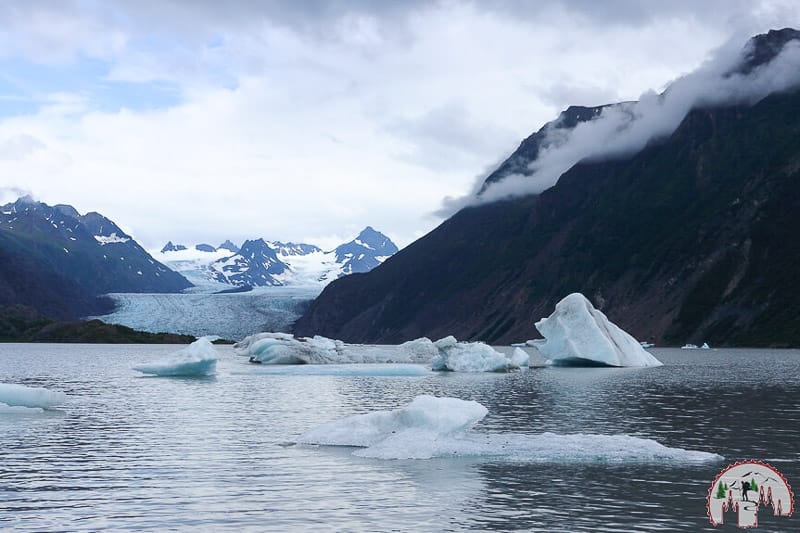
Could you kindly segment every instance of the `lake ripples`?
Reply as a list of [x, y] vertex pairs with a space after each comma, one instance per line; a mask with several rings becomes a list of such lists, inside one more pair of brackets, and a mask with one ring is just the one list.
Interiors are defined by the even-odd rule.
[[[366, 371], [328, 375], [265, 373], [222, 346], [217, 377], [202, 379], [148, 378], [129, 369], [132, 365], [156, 359], [175, 349], [165, 346], [34, 345], [0, 344], [0, 382], [39, 386], [68, 393], [68, 400], [58, 412], [0, 415], [0, 529], [24, 531], [172, 530], [213, 531], [452, 531], [475, 530], [594, 531], [714, 531], [704, 513], [708, 487], [721, 468], [738, 459], [760, 459], [773, 463], [796, 487], [800, 485], [800, 352], [771, 350], [653, 351], [666, 366], [646, 369], [551, 368], [508, 374], [469, 374], [371, 375]], [[474, 431], [498, 434], [622, 434], [655, 440], [666, 446], [721, 454], [726, 459], [699, 464], [579, 461], [545, 462], [489, 458], [382, 460], [353, 457], [352, 449], [293, 445], [298, 436], [319, 424], [351, 415], [400, 407], [422, 393], [476, 400], [490, 410]], [[792, 519], [762, 514], [758, 531], [800, 530], [799, 512]]]

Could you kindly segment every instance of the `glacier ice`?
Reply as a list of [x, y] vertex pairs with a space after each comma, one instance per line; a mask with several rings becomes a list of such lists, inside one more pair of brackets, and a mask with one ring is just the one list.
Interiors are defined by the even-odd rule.
[[259, 368], [253, 368], [246, 371], [231, 372], [236, 375], [278, 375], [301, 376], [350, 376], [389, 377], [415, 377], [431, 375], [431, 370], [425, 366], [414, 364], [331, 364], [327, 365], [310, 365], [270, 366]]
[[396, 346], [375, 346], [345, 343], [341, 341], [318, 336], [311, 338], [297, 338], [289, 334], [281, 333], [260, 333], [247, 337], [234, 345], [234, 351], [240, 355], [249, 356], [252, 362], [267, 364], [339, 364], [362, 363], [400, 363], [427, 364], [438, 352], [429, 339], [419, 339]]
[[555, 310], [549, 317], [541, 319], [534, 325], [546, 339], [534, 341], [536, 349], [549, 359], [549, 364], [556, 366], [580, 366], [593, 365], [623, 367], [661, 366], [663, 364], [652, 355], [643, 349], [639, 342], [630, 335], [608, 320], [602, 312], [594, 308], [587, 298], [578, 292], [567, 296], [557, 304]]
[[435, 342], [434, 345], [439, 352], [431, 361], [431, 369], [436, 370], [446, 370], [458, 372], [494, 372], [506, 371], [513, 368], [519, 368], [519, 364], [485, 344], [480, 342], [459, 342], [451, 335]]
[[390, 411], [380, 411], [354, 416], [321, 425], [303, 434], [297, 442], [303, 444], [359, 447], [353, 455], [383, 459], [420, 459], [462, 457], [484, 457], [550, 463], [611, 462], [701, 462], [722, 460], [721, 456], [711, 453], [666, 447], [653, 440], [623, 435], [562, 434], [546, 433], [529, 435], [517, 434], [481, 433], [472, 430], [488, 413], [485, 407], [474, 401], [419, 395], [406, 406]]
[[479, 342], [458, 342], [452, 335], [435, 342], [423, 337], [397, 345], [369, 345], [351, 344], [318, 336], [311, 338], [299, 338], [283, 333], [261, 333], [247, 337], [233, 346], [237, 354], [250, 357], [251, 362], [267, 364], [341, 364], [364, 363], [397, 363], [430, 364], [432, 369], [465, 372], [503, 371], [527, 365], [527, 354], [520, 350], [510, 358]]
[[207, 376], [215, 373], [217, 358], [217, 353], [212, 343], [206, 338], [201, 338], [186, 347], [165, 358], [149, 363], [138, 365], [132, 368], [146, 374], [161, 376], [184, 376], [188, 377]]
[[54, 407], [64, 403], [66, 400], [66, 395], [61, 392], [53, 391], [43, 388], [31, 387], [15, 384], [8, 384], [0, 383], [0, 407], [4, 412], [15, 411], [13, 408], [36, 408], [45, 409]]

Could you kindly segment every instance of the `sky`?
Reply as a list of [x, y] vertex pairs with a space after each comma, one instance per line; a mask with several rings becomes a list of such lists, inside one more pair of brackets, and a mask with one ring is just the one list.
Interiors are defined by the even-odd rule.
[[519, 142], [570, 105], [595, 105], [639, 98], [700, 67], [718, 49], [772, 28], [800, 27], [800, 5], [794, 0], [722, 0], [653, 2], [614, 0], [387, 1], [167, 0], [69, 0], [28, 2], [20, 0], [0, 3], [0, 204], [24, 193], [49, 204], [69, 203], [82, 212], [100, 211], [149, 248], [160, 247], [165, 241], [218, 244], [228, 238], [238, 243], [247, 238], [309, 242], [332, 248], [370, 224], [404, 246], [441, 223], [444, 199], [462, 197], [517, 147]]

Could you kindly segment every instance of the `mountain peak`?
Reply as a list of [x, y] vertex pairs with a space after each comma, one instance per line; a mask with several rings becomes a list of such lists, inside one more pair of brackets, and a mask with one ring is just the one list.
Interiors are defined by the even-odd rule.
[[78, 219], [80, 216], [80, 214], [73, 206], [65, 204], [57, 204], [52, 207], [65, 215]]
[[216, 248], [219, 250], [220, 249], [225, 249], [230, 251], [234, 253], [238, 253], [241, 249], [229, 240], [226, 240]]
[[174, 251], [180, 251], [188, 249], [184, 245], [180, 244], [173, 244], [172, 241], [168, 241], [165, 245], [161, 250], [161, 254], [162, 253]]
[[781, 53], [787, 43], [795, 40], [800, 41], [800, 31], [789, 27], [778, 30], [771, 30], [764, 34], [760, 34], [753, 37], [747, 43], [742, 61], [733, 73], [748, 74], [757, 67], [768, 63]]

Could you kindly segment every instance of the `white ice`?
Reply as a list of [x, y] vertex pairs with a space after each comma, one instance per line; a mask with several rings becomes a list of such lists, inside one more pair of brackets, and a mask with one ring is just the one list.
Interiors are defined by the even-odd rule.
[[436, 370], [446, 370], [458, 372], [498, 372], [507, 371], [514, 368], [519, 368], [523, 362], [522, 357], [516, 351], [510, 359], [482, 342], [459, 342], [451, 335], [435, 342], [434, 345], [439, 353], [431, 360], [431, 369]]
[[4, 384], [0, 383], [0, 407], [4, 413], [18, 410], [13, 408], [34, 408], [45, 409], [54, 407], [64, 403], [66, 400], [66, 396], [63, 392], [51, 391], [44, 388], [30, 387], [14, 384]]
[[301, 376], [358, 376], [381, 377], [415, 377], [431, 375], [431, 371], [426, 366], [411, 364], [348, 364], [338, 365], [333, 364], [329, 365], [309, 365], [273, 366], [250, 368], [246, 371], [233, 371], [233, 375], [278, 375]]
[[619, 367], [642, 367], [663, 365], [652, 355], [643, 349], [638, 341], [614, 324], [600, 311], [594, 308], [587, 298], [578, 292], [567, 296], [557, 304], [554, 312], [548, 317], [537, 322], [535, 326], [546, 339], [533, 342], [540, 353], [549, 359], [549, 364], [557, 366], [601, 365]]
[[347, 343], [318, 336], [311, 338], [297, 338], [289, 334], [279, 333], [260, 333], [247, 337], [234, 345], [234, 350], [237, 354], [250, 357], [251, 361], [266, 364], [341, 364], [364, 363], [400, 363], [427, 364], [438, 351], [428, 339], [420, 339], [395, 346], [373, 346]]
[[430, 364], [433, 370], [444, 370], [464, 372], [504, 371], [527, 365], [528, 355], [521, 349], [510, 358], [481, 343], [459, 342], [452, 336], [433, 342], [427, 338], [420, 338], [397, 345], [369, 345], [351, 344], [318, 336], [311, 338], [299, 338], [283, 333], [261, 333], [247, 337], [233, 346], [237, 354], [250, 357], [251, 362], [283, 365], [298, 364], [406, 363], [415, 364]]
[[419, 459], [465, 457], [486, 457], [549, 463], [604, 462], [701, 462], [722, 460], [721, 456], [712, 453], [666, 447], [653, 440], [621, 435], [566, 434], [543, 433], [535, 435], [486, 433], [472, 431], [473, 427], [488, 413], [487, 409], [475, 401], [427, 396], [419, 396], [404, 407], [389, 411], [380, 411], [354, 416], [324, 424], [302, 435], [297, 441], [302, 444], [360, 447], [353, 455], [384, 459]]
[[212, 343], [207, 338], [201, 338], [186, 347], [163, 359], [133, 367], [133, 369], [146, 374], [161, 376], [179, 376], [194, 377], [211, 375], [215, 373], [217, 358], [217, 353]]

